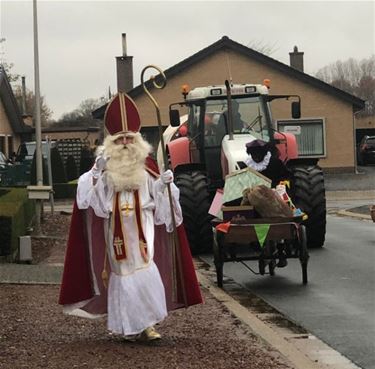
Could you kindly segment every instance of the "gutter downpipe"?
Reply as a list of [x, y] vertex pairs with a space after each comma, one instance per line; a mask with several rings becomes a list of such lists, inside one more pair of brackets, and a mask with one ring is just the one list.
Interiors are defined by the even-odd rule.
[[353, 112], [353, 135], [354, 153], [354, 173], [357, 174], [361, 174], [364, 172], [360, 172], [358, 171], [357, 162], [357, 151], [356, 134], [356, 114], [357, 114], [361, 111], [356, 111], [358, 112]]
[[225, 79], [225, 83], [227, 95], [228, 115], [227, 113], [228, 119], [228, 126], [229, 136], [229, 140], [233, 140], [233, 125], [232, 106], [231, 87], [229, 81]]

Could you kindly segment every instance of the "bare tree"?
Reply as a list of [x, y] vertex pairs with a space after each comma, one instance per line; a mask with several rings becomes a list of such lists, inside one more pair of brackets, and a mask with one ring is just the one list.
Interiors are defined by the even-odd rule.
[[[23, 99], [21, 86], [17, 85], [14, 89], [14, 94], [18, 104], [20, 111], [24, 114], [29, 114], [34, 115], [35, 100], [35, 96], [33, 92], [27, 89], [26, 90], [25, 103], [26, 101], [26, 112], [22, 111], [22, 99]], [[45, 97], [41, 96], [40, 100], [41, 108], [41, 122], [42, 126], [48, 126], [51, 117], [53, 112], [48, 106], [45, 101]]]
[[11, 70], [13, 68], [14, 64], [12, 63], [8, 63], [4, 61], [1, 65], [2, 69], [4, 70], [6, 75], [9, 82], [18, 82], [20, 78], [20, 75], [15, 73], [12, 73]]
[[92, 117], [91, 113], [96, 109], [106, 103], [106, 99], [103, 97], [95, 99], [91, 98], [87, 99], [81, 102], [79, 106], [74, 110], [70, 112], [63, 114], [61, 118], [53, 124], [63, 126], [74, 126], [81, 125], [86, 126], [93, 125], [95, 126], [99, 123]]
[[276, 47], [277, 43], [277, 42], [272, 43], [274, 44], [266, 44], [262, 41], [258, 40], [251, 40], [246, 46], [258, 52], [268, 56], [272, 55], [278, 48]]
[[[15, 64], [11, 63], [3, 62], [0, 67], [4, 70], [8, 80], [12, 85], [12, 89], [17, 102], [19, 108], [22, 114], [27, 114], [34, 115], [35, 99], [34, 93], [30, 90], [26, 89], [25, 103], [26, 107], [26, 111], [23, 111], [23, 104], [22, 87], [14, 84], [20, 81], [20, 74], [12, 73], [11, 70]], [[51, 117], [53, 112], [47, 105], [45, 101], [45, 97], [41, 95], [41, 122], [42, 126], [47, 126]]]
[[359, 97], [366, 101], [366, 107], [362, 114], [362, 115], [366, 116], [375, 114], [375, 55], [370, 56], [372, 57], [358, 61], [352, 58], [345, 61], [338, 61], [322, 68], [316, 73], [316, 77], [334, 86]]

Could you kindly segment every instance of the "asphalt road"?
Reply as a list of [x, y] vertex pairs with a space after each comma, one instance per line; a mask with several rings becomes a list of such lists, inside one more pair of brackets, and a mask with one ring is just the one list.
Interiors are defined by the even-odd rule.
[[[299, 324], [361, 367], [368, 369], [375, 369], [375, 226], [373, 222], [333, 216], [328, 216], [326, 243], [324, 248], [320, 249], [310, 250], [310, 259], [308, 267], [309, 284], [305, 286], [301, 284], [302, 279], [301, 270], [298, 260], [290, 259], [287, 268], [277, 268], [275, 277], [254, 275], [240, 263], [224, 263], [224, 274], [230, 277], [262, 298], [292, 320]], [[251, 266], [257, 271], [257, 262], [247, 262]], [[212, 262], [212, 257], [207, 257], [206, 261]]]
[[352, 191], [375, 190], [375, 164], [365, 166], [357, 166], [357, 173], [331, 174], [324, 174], [325, 182], [325, 187], [326, 191], [343, 191], [347, 190]]

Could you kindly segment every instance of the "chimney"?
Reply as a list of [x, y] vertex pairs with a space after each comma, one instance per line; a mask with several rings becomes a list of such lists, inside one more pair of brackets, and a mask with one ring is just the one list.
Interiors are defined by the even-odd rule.
[[22, 82], [21, 89], [21, 98], [22, 118], [25, 125], [32, 127], [34, 127], [33, 117], [32, 115], [27, 113], [26, 100], [26, 89], [25, 76], [22, 76], [21, 78]]
[[130, 91], [133, 87], [133, 56], [127, 56], [126, 34], [124, 32], [122, 35], [122, 56], [116, 57], [117, 73], [117, 86], [118, 92], [126, 92]]
[[290, 57], [290, 66], [302, 72], [304, 71], [304, 65], [303, 58], [304, 52], [299, 52], [297, 46], [294, 46], [294, 48], [293, 52], [289, 53]]
[[22, 76], [22, 108], [22, 115], [27, 115], [26, 106], [26, 91], [25, 76]]

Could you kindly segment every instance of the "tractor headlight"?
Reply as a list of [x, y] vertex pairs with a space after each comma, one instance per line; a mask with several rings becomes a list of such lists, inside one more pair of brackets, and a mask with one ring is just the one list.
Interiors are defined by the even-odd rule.
[[222, 95], [222, 89], [220, 88], [214, 88], [216, 89], [211, 89], [210, 94], [211, 92], [211, 95], [215, 96]]
[[256, 91], [256, 86], [249, 86], [245, 87], [245, 93], [255, 93]]

